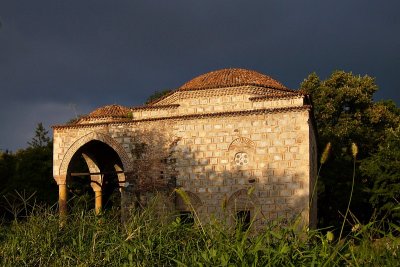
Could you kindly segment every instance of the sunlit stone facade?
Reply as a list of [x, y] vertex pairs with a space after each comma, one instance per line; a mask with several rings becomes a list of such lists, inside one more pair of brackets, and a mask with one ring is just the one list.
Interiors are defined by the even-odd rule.
[[[247, 216], [254, 221], [255, 227], [260, 228], [269, 221], [279, 218], [289, 220], [298, 217], [307, 225], [314, 226], [316, 222], [316, 199], [310, 201], [316, 176], [316, 137], [309, 97], [298, 91], [288, 89], [268, 76], [252, 71], [240, 69], [225, 69], [204, 74], [190, 81], [171, 93], [147, 105], [140, 107], [124, 107], [116, 105], [101, 107], [72, 124], [54, 126], [54, 177], [60, 187], [60, 206], [62, 210], [68, 184], [74, 171], [72, 162], [80, 157], [86, 161], [97, 200], [96, 209], [101, 210], [102, 191], [106, 186], [107, 177], [118, 179], [123, 216], [129, 216], [127, 212], [139, 203], [146, 203], [158, 192], [166, 197], [160, 202], [160, 207], [183, 214], [195, 210], [201, 220], [205, 222], [212, 218], [233, 220], [239, 216]], [[174, 188], [181, 188], [191, 200], [189, 205], [173, 192]]]

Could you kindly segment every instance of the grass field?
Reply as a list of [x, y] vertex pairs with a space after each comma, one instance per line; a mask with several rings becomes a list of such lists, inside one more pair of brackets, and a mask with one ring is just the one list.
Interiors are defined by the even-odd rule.
[[26, 217], [0, 226], [0, 266], [7, 266], [400, 266], [400, 252], [399, 225], [387, 224], [383, 232], [382, 221], [372, 222], [366, 225], [356, 225], [351, 232], [340, 240], [335, 239], [328, 229], [298, 232], [295, 225], [282, 227], [278, 222], [273, 222], [257, 235], [251, 234], [251, 225], [248, 231], [243, 231], [238, 227], [229, 227], [218, 221], [202, 225], [198, 221], [193, 225], [187, 225], [172, 214], [161, 216], [154, 214], [154, 208], [150, 207], [133, 214], [128, 222], [121, 224], [118, 211], [110, 211], [96, 217], [93, 212], [77, 208], [69, 215], [64, 226], [60, 227], [60, 219], [55, 209], [35, 207]]

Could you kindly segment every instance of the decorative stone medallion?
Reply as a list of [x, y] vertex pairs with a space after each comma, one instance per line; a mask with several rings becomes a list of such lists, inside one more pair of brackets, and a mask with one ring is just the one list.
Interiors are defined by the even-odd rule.
[[249, 157], [247, 153], [245, 152], [239, 152], [235, 154], [235, 159], [234, 159], [237, 166], [243, 166], [248, 164], [249, 162]]

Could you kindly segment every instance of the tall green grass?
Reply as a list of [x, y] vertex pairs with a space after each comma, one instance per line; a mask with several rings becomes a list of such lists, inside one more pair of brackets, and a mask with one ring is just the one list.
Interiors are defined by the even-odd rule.
[[97, 217], [92, 211], [76, 208], [69, 216], [65, 225], [61, 228], [58, 215], [55, 209], [35, 207], [24, 220], [15, 220], [10, 224], [2, 224], [0, 230], [0, 266], [7, 266], [398, 266], [400, 251], [399, 226], [391, 224], [383, 231], [380, 222], [373, 221], [366, 225], [355, 224], [352, 232], [341, 240], [334, 241], [330, 232], [326, 235], [324, 229], [299, 233], [296, 226], [287, 225], [283, 227], [279, 222], [272, 222], [256, 235], [251, 230], [243, 231], [237, 227], [230, 227], [219, 220], [201, 226], [199, 220], [193, 225], [186, 225], [174, 214], [160, 214], [155, 212], [155, 207], [151, 205], [139, 212], [133, 212], [126, 224], [121, 224], [118, 211], [112, 210]]
[[[129, 220], [121, 224], [119, 210], [108, 211], [98, 216], [87, 209], [92, 201], [84, 197], [73, 200], [74, 205], [73, 212], [66, 218], [60, 219], [55, 208], [42, 207], [28, 202], [32, 197], [19, 194], [15, 201], [8, 201], [11, 205], [9, 211], [14, 217], [13, 223], [0, 223], [0, 266], [7, 266], [400, 266], [400, 226], [383, 220], [372, 220], [363, 226], [350, 211], [354, 183], [357, 146], [353, 144], [352, 149], [354, 160], [352, 187], [348, 205], [340, 231], [339, 238], [335, 240], [332, 229], [313, 230], [300, 232], [295, 222], [282, 224], [278, 221], [272, 221], [256, 234], [251, 223], [248, 229], [239, 223], [231, 226], [227, 222], [214, 220], [204, 225], [199, 219], [188, 197], [183, 190], [178, 189], [174, 190], [192, 210], [195, 218], [194, 225], [185, 224], [175, 213], [161, 213], [157, 206], [157, 196], [146, 208], [131, 212]], [[330, 143], [321, 157], [321, 167], [327, 159]], [[344, 223], [350, 224], [351, 231], [344, 233]], [[312, 195], [312, 199], [317, 188], [315, 184]]]

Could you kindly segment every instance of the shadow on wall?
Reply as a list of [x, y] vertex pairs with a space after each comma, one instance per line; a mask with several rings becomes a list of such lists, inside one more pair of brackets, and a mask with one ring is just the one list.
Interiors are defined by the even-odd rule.
[[[309, 186], [304, 174], [296, 172], [294, 168], [280, 168], [268, 163], [268, 156], [258, 155], [253, 142], [249, 139], [240, 137], [236, 139], [225, 149], [219, 149], [210, 145], [196, 145], [189, 139], [183, 140], [179, 137], [168, 134], [166, 127], [174, 127], [167, 124], [163, 124], [148, 130], [137, 130], [131, 138], [131, 151], [133, 158], [134, 171], [128, 178], [129, 186], [124, 196], [125, 208], [142, 207], [153, 197], [155, 192], [163, 192], [166, 198], [160, 202], [160, 210], [177, 210], [184, 217], [194, 209], [201, 221], [205, 222], [213, 218], [232, 221], [240, 217], [246, 221], [248, 217], [255, 220], [256, 227], [261, 227], [269, 221], [279, 219], [288, 222], [301, 215], [303, 222], [308, 223], [309, 217]], [[177, 187], [185, 191], [189, 199], [189, 204], [173, 191]]]
[[126, 177], [128, 185], [123, 191], [121, 204], [124, 210], [136, 210], [144, 207], [155, 197], [155, 193], [163, 193], [158, 195], [159, 204], [154, 207], [161, 210], [173, 211], [174, 207], [174, 200], [173, 191], [176, 185], [176, 179], [175, 160], [172, 156], [171, 148], [176, 143], [176, 139], [168, 133], [173, 126], [166, 122], [160, 123], [153, 127], [149, 126], [149, 129], [142, 129], [138, 127], [130, 136], [129, 151], [132, 156], [132, 171]]

